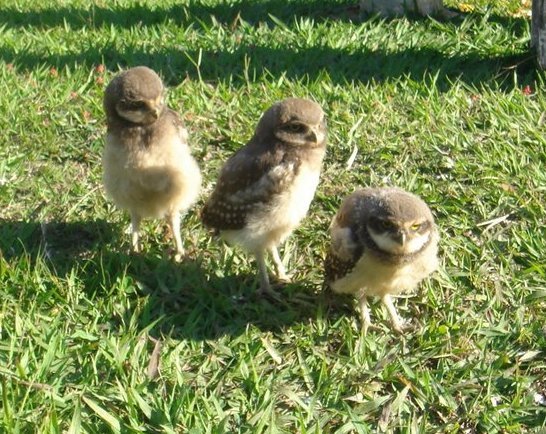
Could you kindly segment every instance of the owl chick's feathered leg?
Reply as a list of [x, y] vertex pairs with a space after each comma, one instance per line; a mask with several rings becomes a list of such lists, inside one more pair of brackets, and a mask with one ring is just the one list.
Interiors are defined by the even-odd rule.
[[382, 302], [386, 307], [390, 317], [393, 329], [399, 333], [402, 333], [404, 328], [404, 323], [399, 316], [393, 302], [391, 295], [387, 294], [382, 297]]
[[177, 261], [181, 261], [185, 254], [185, 252], [182, 241], [180, 230], [181, 217], [179, 212], [173, 212], [168, 215], [166, 219], [172, 235], [173, 236], [176, 252], [174, 258]]
[[139, 238], [140, 232], [141, 217], [135, 212], [131, 212], [131, 246], [133, 252], [138, 253], [141, 251]]
[[255, 255], [257, 263], [258, 270], [259, 284], [259, 288], [258, 293], [264, 295], [272, 296], [276, 298], [277, 296], [276, 292], [272, 288], [270, 283], [266, 261], [265, 256], [265, 251], [261, 251], [256, 252]]
[[361, 295], [359, 299], [359, 304], [361, 319], [361, 323], [362, 331], [365, 335], [366, 334], [371, 325], [371, 320], [369, 311], [367, 298], [365, 295]]
[[279, 254], [278, 248], [274, 245], [270, 250], [272, 259], [275, 267], [277, 279], [283, 282], [289, 283], [291, 280], [290, 276], [287, 273], [286, 269]]

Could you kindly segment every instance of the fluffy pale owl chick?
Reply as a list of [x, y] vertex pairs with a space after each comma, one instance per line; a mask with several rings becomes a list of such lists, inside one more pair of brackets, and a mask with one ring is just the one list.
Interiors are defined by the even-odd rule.
[[254, 254], [257, 260], [261, 293], [274, 294], [270, 286], [265, 257], [267, 251], [271, 252], [277, 275], [281, 280], [289, 280], [276, 247], [284, 241], [305, 217], [317, 187], [326, 146], [327, 132], [324, 112], [318, 104], [307, 99], [289, 98], [276, 103], [263, 114], [250, 141], [229, 158], [221, 170], [217, 184], [202, 211], [202, 220], [205, 225], [217, 230], [226, 241], [239, 245], [245, 250]]
[[186, 211], [196, 200], [200, 190], [201, 178], [199, 167], [190, 152], [187, 141], [188, 133], [177, 113], [167, 107], [164, 100], [164, 89], [161, 78], [152, 70], [142, 65], [122, 72], [111, 81], [106, 89], [104, 97], [104, 106], [107, 122], [107, 136], [102, 160], [103, 168], [103, 182], [107, 193], [118, 207], [128, 210], [131, 216], [132, 236], [132, 249], [139, 252], [139, 229], [142, 218], [166, 218], [175, 242], [177, 260], [183, 256], [184, 250], [180, 232], [181, 213]]
[[404, 324], [397, 313], [391, 296], [416, 287], [419, 282], [433, 272], [438, 266], [437, 256], [439, 236], [432, 213], [427, 205], [417, 196], [396, 188], [365, 188], [356, 191], [345, 198], [330, 227], [331, 244], [325, 263], [325, 283], [329, 285], [334, 292], [355, 294], [359, 301], [363, 330], [367, 330], [371, 323], [367, 302], [367, 298], [371, 296], [379, 297], [388, 310], [394, 330], [401, 332]]

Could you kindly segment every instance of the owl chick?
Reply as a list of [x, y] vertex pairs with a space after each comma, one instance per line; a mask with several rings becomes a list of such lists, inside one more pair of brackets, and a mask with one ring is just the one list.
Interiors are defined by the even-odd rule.
[[324, 112], [318, 104], [307, 99], [289, 98], [276, 103], [263, 114], [250, 141], [229, 158], [221, 170], [216, 187], [202, 210], [202, 220], [205, 225], [217, 230], [226, 241], [238, 245], [256, 256], [261, 293], [275, 294], [270, 286], [265, 257], [267, 251], [271, 252], [277, 277], [282, 280], [289, 280], [277, 249], [278, 245], [284, 241], [305, 217], [317, 187], [326, 146], [327, 132]]
[[139, 240], [139, 229], [142, 218], [166, 218], [175, 242], [176, 252], [175, 259], [180, 259], [184, 253], [180, 230], [181, 212], [185, 212], [196, 200], [200, 190], [201, 178], [199, 167], [190, 152], [187, 141], [188, 133], [179, 115], [165, 105], [163, 84], [158, 75], [152, 70], [142, 65], [122, 72], [111, 81], [105, 91], [104, 102], [107, 124], [106, 142], [102, 158], [104, 188], [117, 206], [130, 212], [132, 232], [132, 247], [135, 252], [140, 251]]
[[394, 306], [391, 296], [416, 287], [418, 283], [434, 271], [438, 265], [437, 255], [439, 235], [430, 209], [419, 197], [397, 188], [365, 188], [356, 191], [345, 198], [330, 227], [331, 244], [325, 263], [325, 283], [329, 285], [335, 293], [354, 293], [359, 300], [363, 330], [366, 331], [371, 324], [366, 298], [370, 296], [380, 297], [391, 318], [393, 327], [397, 332], [402, 332], [403, 324]]

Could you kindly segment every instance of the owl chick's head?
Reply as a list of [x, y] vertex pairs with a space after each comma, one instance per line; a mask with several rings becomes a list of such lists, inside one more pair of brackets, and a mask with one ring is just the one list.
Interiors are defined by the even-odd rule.
[[366, 228], [370, 237], [380, 250], [390, 254], [399, 255], [415, 254], [428, 244], [436, 230], [433, 216], [427, 204], [417, 196], [399, 189], [389, 188], [377, 189], [366, 217]]
[[307, 99], [297, 98], [289, 98], [276, 103], [272, 106], [264, 113], [257, 126], [255, 136], [264, 142], [269, 142], [273, 139], [279, 140], [283, 143], [291, 146], [304, 147], [322, 147], [326, 146], [327, 132], [325, 115], [319, 104]]
[[104, 100], [104, 106], [109, 122], [121, 119], [132, 124], [145, 125], [155, 122], [161, 114], [164, 108], [164, 88], [161, 80], [157, 74], [149, 68], [144, 66], [139, 66], [127, 70], [119, 74], [110, 82], [105, 91]]

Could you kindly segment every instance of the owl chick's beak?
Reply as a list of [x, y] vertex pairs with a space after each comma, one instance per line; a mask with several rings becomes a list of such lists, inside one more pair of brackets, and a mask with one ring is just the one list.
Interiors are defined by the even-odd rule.
[[158, 107], [154, 107], [152, 110], [152, 115], [154, 119], [158, 119], [160, 114], [160, 108]]
[[314, 143], [317, 144], [322, 143], [322, 140], [323, 142], [325, 136], [324, 132], [321, 131], [320, 126], [321, 125], [318, 125], [311, 128], [311, 136]]
[[400, 230], [396, 232], [394, 236], [395, 241], [399, 243], [402, 246], [404, 246], [406, 242], [407, 236], [406, 232], [402, 230]]

